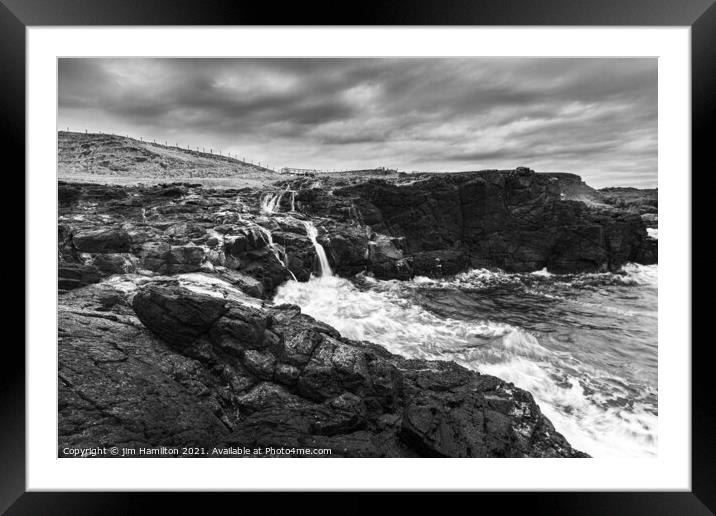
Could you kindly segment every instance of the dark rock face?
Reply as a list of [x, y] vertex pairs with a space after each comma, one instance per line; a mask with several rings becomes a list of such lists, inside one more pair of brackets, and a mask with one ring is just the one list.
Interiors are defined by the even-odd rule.
[[131, 239], [128, 233], [124, 230], [110, 229], [100, 229], [96, 230], [86, 230], [76, 232], [73, 236], [73, 241], [74, 245], [79, 251], [91, 253], [119, 252], [125, 252], [129, 251], [131, 243]]
[[[314, 214], [341, 220], [356, 218], [384, 237], [367, 237], [368, 244], [379, 252], [369, 254], [368, 268], [379, 277], [398, 278], [415, 274], [451, 274], [469, 267], [497, 267], [509, 272], [527, 272], [546, 268], [555, 273], [589, 272], [616, 270], [628, 260], [648, 264], [656, 262], [656, 245], [647, 235], [644, 223], [636, 214], [563, 198], [564, 179], [535, 173], [527, 169], [442, 175], [402, 186], [379, 180], [374, 180], [335, 190], [331, 196], [315, 190], [298, 198]], [[343, 270], [344, 264], [339, 260], [347, 255], [342, 241], [336, 253], [332, 253], [338, 270]], [[345, 266], [349, 271], [356, 265], [349, 262]]]
[[531, 395], [493, 377], [474, 373], [454, 364], [402, 359], [375, 345], [345, 340], [332, 328], [305, 316], [295, 306], [256, 308], [172, 286], [148, 284], [132, 296], [99, 284], [62, 295], [59, 314], [60, 448], [91, 443], [98, 446], [172, 446], [331, 447], [333, 456], [362, 457], [577, 457], [585, 455], [575, 451], [540, 412]]
[[124, 274], [134, 272], [136, 269], [137, 260], [133, 255], [126, 253], [110, 253], [106, 254], [99, 254], [93, 259], [93, 264], [100, 272], [107, 274]]
[[208, 296], [200, 297], [172, 293], [158, 288], [150, 288], [135, 295], [133, 301], [133, 307], [139, 318], [143, 323], [172, 347], [183, 348], [208, 331], [212, 324], [227, 311], [224, 301]]
[[61, 290], [70, 290], [100, 281], [100, 274], [96, 267], [90, 265], [86, 265], [73, 263], [63, 263], [58, 268], [58, 288]]

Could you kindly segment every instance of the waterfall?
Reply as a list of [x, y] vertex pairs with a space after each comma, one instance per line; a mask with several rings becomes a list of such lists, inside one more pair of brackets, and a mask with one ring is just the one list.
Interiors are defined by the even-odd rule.
[[262, 212], [269, 214], [275, 213], [280, 207], [281, 200], [285, 194], [288, 190], [288, 186], [284, 191], [278, 194], [270, 195], [272, 194], [267, 194], [261, 201], [261, 205], [260, 207]]
[[260, 202], [260, 208], [262, 212], [269, 214], [273, 213], [275, 210], [279, 200], [280, 199], [279, 194], [268, 194], [262, 198]]
[[285, 249], [281, 246], [273, 242], [272, 233], [267, 229], [257, 224], [255, 227], [258, 229], [264, 241], [266, 242], [267, 246], [272, 252], [281, 265], [289, 272], [294, 281], [297, 281], [296, 277], [288, 267], [287, 264], [288, 259]]
[[317, 229], [311, 221], [302, 221], [306, 229], [306, 233], [313, 244], [319, 259], [320, 271], [320, 276], [332, 276], [333, 274], [328, 261], [326, 253], [324, 248], [317, 240], [318, 233]]
[[293, 191], [291, 193], [291, 212], [294, 212], [295, 210], [295, 197], [296, 193], [297, 192]]
[[237, 211], [238, 220], [243, 222], [243, 218], [241, 214], [241, 211], [243, 211], [244, 207], [244, 205], [242, 201], [241, 200], [240, 195], [237, 195], [236, 200], [235, 198], [235, 203], [240, 211], [238, 213]]

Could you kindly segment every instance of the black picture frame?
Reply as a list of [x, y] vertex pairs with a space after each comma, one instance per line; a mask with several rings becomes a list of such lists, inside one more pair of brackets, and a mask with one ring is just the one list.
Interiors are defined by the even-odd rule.
[[[17, 180], [24, 169], [25, 127], [25, 29], [30, 26], [195, 25], [552, 25], [691, 26], [692, 35], [691, 58], [692, 81], [692, 169], [706, 173], [714, 167], [708, 130], [716, 111], [716, 7], [713, 0], [499, 0], [466, 2], [453, 0], [370, 2], [353, 3], [349, 5], [315, 3], [280, 6], [260, 2], [167, 0], [0, 0], [0, 103], [2, 142], [6, 156], [18, 157], [16, 166], [5, 170]], [[449, 505], [415, 493], [410, 500], [429, 510], [474, 506], [488, 502], [504, 509], [552, 514], [659, 514], [689, 515], [712, 514], [716, 508], [716, 461], [714, 405], [710, 390], [712, 362], [708, 358], [711, 339], [692, 339], [692, 492], [489, 493], [451, 494]], [[136, 514], [158, 501], [164, 512], [189, 513], [196, 506], [208, 513], [216, 503], [237, 507], [258, 502], [259, 513], [285, 512], [278, 509], [289, 495], [271, 495], [270, 506], [256, 494], [234, 493], [191, 495], [184, 493], [27, 493], [25, 487], [25, 354], [20, 339], [5, 338], [0, 378], [0, 510], [9, 515], [62, 514]], [[339, 508], [317, 495], [300, 494], [300, 502], [315, 512], [362, 513], [382, 504], [384, 495], [372, 494], [341, 501]], [[705, 211], [704, 204], [693, 200], [693, 206]], [[692, 220], [700, 220], [697, 211], [692, 211]], [[694, 313], [698, 313], [698, 304], [693, 301]]]

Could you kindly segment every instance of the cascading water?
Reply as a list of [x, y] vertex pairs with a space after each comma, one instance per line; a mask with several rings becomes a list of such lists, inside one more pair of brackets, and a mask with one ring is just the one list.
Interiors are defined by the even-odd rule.
[[260, 208], [261, 212], [268, 214], [274, 213], [280, 199], [280, 194], [268, 194], [262, 198], [260, 204]]
[[271, 194], [266, 195], [261, 201], [260, 208], [262, 212], [268, 214], [272, 214], [276, 212], [280, 206], [281, 200], [288, 190], [288, 186], [283, 192], [276, 194], [271, 195]]
[[291, 191], [291, 212], [294, 212], [295, 210], [295, 197], [296, 193], [295, 191]]
[[317, 255], [319, 259], [320, 271], [320, 276], [327, 277], [333, 276], [331, 268], [329, 264], [325, 250], [321, 244], [317, 241], [318, 231], [311, 221], [302, 221], [308, 236], [314, 246]]

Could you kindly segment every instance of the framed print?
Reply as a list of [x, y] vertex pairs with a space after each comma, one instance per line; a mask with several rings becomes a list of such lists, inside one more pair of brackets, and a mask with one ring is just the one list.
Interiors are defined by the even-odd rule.
[[[706, 341], [692, 338], [692, 171], [705, 162], [713, 110], [715, 7], [709, 2], [685, 1], [677, 14], [666, 2], [520, 2], [519, 10], [500, 4], [357, 7], [350, 18], [315, 16], [314, 6], [278, 12], [228, 3], [149, 2], [131, 12], [112, 2], [2, 1], [3, 116], [8, 149], [24, 148], [26, 239], [26, 340], [4, 377], [3, 509], [12, 514], [132, 513], [152, 492], [219, 491], [225, 504], [254, 491], [460, 491], [542, 512], [704, 514], [714, 510], [712, 408], [706, 389]], [[354, 513], [367, 508], [355, 497]]]

